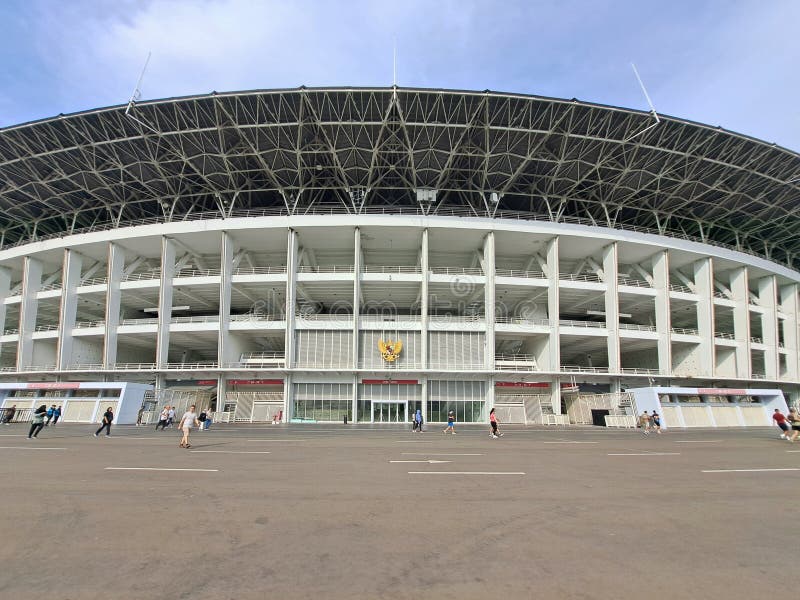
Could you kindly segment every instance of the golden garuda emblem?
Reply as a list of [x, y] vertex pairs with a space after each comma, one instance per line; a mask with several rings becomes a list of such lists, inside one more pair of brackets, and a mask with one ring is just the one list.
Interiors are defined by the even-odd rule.
[[380, 351], [383, 359], [388, 362], [394, 362], [400, 355], [403, 345], [401, 340], [394, 341], [390, 339], [385, 342], [380, 338], [378, 345]]

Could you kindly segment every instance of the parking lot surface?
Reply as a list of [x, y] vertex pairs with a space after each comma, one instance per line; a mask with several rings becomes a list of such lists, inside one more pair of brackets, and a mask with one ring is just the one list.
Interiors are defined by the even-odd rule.
[[0, 599], [180, 598], [242, 600], [252, 598], [509, 598], [756, 598], [768, 593], [790, 593], [800, 530], [796, 507], [800, 478], [800, 446], [778, 439], [777, 429], [669, 431], [660, 436], [599, 428], [505, 428], [505, 437], [491, 440], [485, 427], [457, 427], [458, 435], [443, 435], [436, 425], [420, 435], [398, 426], [291, 425], [223, 425], [192, 436], [192, 449], [179, 449], [177, 431], [156, 432], [150, 427], [115, 426], [110, 438], [93, 438], [91, 425], [59, 425], [28, 441], [24, 424], [0, 427], [0, 479], [2, 483], [0, 532]]

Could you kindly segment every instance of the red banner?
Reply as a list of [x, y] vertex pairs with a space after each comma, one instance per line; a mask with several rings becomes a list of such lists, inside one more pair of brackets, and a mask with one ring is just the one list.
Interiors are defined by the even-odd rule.
[[407, 380], [399, 379], [401, 380], [389, 379], [362, 379], [361, 384], [385, 384], [408, 385], [413, 385], [418, 384], [418, 380]]
[[703, 395], [745, 395], [747, 390], [741, 389], [728, 389], [706, 388], [699, 388], [697, 393]]
[[26, 389], [79, 389], [81, 386], [80, 382], [34, 382], [26, 384]]

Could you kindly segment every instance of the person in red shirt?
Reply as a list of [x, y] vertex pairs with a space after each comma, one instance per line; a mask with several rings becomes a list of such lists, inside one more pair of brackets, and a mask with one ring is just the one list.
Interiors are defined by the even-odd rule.
[[772, 416], [772, 418], [775, 422], [782, 432], [779, 439], [789, 439], [786, 434], [789, 429], [786, 418], [780, 411], [780, 410], [776, 408]]
[[499, 421], [496, 416], [494, 407], [492, 408], [489, 416], [491, 428], [490, 435], [491, 438], [495, 439], [499, 437], [503, 436], [503, 434], [498, 432], [498, 425]]

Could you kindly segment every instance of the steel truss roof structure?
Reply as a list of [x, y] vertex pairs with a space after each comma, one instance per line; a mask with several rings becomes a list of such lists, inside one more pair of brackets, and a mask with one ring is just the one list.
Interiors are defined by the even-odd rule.
[[640, 228], [733, 247], [796, 268], [800, 267], [800, 155], [774, 145], [716, 128], [668, 117], [655, 126], [649, 113], [566, 100], [498, 93], [396, 88], [356, 89], [300, 89], [217, 94], [146, 102], [95, 110], [0, 130], [0, 243], [5, 246], [78, 231], [171, 220], [229, 217], [244, 214], [297, 214], [326, 211], [351, 213], [392, 212], [526, 218], [581, 222], [616, 228]]

